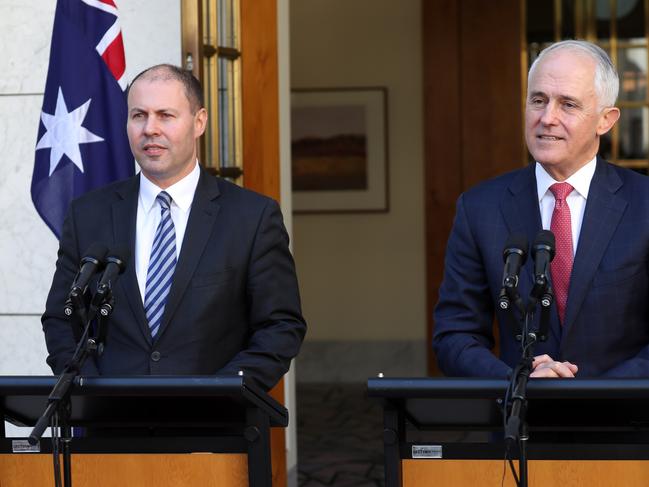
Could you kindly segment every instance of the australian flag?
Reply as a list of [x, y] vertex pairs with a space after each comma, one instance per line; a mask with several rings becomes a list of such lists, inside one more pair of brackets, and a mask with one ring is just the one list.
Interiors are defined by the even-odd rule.
[[134, 173], [134, 159], [129, 147], [126, 131], [127, 112], [125, 92], [126, 87], [124, 50], [117, 9], [113, 0], [58, 0], [55, 15], [49, 65], [35, 153], [35, 163], [31, 187], [31, 196], [37, 211], [56, 236], [60, 238], [64, 218], [70, 202], [81, 194], [116, 180], [126, 178]]

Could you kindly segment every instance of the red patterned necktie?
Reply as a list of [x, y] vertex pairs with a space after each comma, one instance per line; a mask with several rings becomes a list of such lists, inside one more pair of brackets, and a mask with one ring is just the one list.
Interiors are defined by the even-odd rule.
[[555, 200], [555, 205], [552, 216], [551, 225], [551, 231], [554, 233], [556, 242], [556, 252], [551, 264], [551, 270], [555, 299], [560, 319], [562, 326], [564, 323], [565, 313], [574, 254], [573, 248], [571, 218], [570, 209], [565, 198], [575, 189], [569, 183], [555, 183], [549, 189], [554, 194]]

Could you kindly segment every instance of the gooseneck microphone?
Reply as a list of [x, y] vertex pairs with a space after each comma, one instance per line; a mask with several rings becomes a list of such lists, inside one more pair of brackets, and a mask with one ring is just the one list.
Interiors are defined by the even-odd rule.
[[126, 246], [120, 245], [109, 251], [105, 261], [106, 263], [104, 272], [98, 283], [96, 292], [92, 299], [91, 310], [96, 310], [110, 298], [113, 283], [115, 282], [119, 275], [123, 273], [126, 268], [130, 255], [130, 249]]
[[89, 282], [93, 275], [103, 269], [104, 261], [109, 249], [103, 244], [96, 242], [90, 245], [80, 263], [80, 269], [75, 278], [68, 296], [70, 298], [77, 296], [81, 296], [85, 291]]
[[534, 269], [535, 283], [539, 283], [541, 281], [545, 281], [547, 284], [548, 267], [555, 254], [555, 236], [550, 230], [541, 230], [537, 235], [532, 246], [531, 253], [535, 263]]
[[526, 236], [521, 233], [515, 233], [510, 235], [505, 245], [503, 252], [503, 258], [505, 263], [503, 277], [503, 288], [510, 289], [517, 287], [521, 267], [524, 265], [527, 257], [528, 241]]
[[[555, 236], [550, 230], [541, 230], [537, 235], [532, 246], [531, 252], [535, 263], [534, 268], [534, 284], [530, 294], [530, 299], [528, 303], [528, 308], [531, 312], [540, 300], [543, 312], [547, 312], [553, 301], [553, 295], [548, 278], [549, 266], [555, 254]], [[547, 315], [542, 315], [540, 329], [543, 340], [547, 335], [548, 322], [549, 317]]]

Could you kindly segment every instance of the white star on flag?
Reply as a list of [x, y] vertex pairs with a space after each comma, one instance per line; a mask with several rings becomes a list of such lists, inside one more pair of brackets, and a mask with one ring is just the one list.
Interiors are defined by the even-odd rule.
[[51, 148], [49, 173], [50, 177], [65, 154], [79, 169], [83, 174], [84, 170], [83, 163], [79, 148], [80, 144], [105, 141], [100, 137], [81, 126], [89, 109], [91, 99], [87, 100], [84, 104], [69, 112], [65, 103], [61, 88], [59, 87], [56, 106], [54, 115], [42, 112], [41, 119], [45, 127], [46, 131], [37, 143], [36, 150]]

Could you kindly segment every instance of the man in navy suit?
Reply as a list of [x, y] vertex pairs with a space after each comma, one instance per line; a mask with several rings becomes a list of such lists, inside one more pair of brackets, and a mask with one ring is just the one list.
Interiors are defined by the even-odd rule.
[[[526, 143], [536, 163], [481, 184], [460, 196], [447, 250], [444, 278], [436, 307], [433, 344], [441, 370], [449, 376], [506, 377], [522, 355], [505, 312], [496, 305], [503, 283], [503, 249], [509, 235], [523, 233], [531, 243], [541, 229], [552, 229], [557, 239], [557, 254], [550, 271], [555, 300], [551, 309], [548, 341], [536, 345], [532, 377], [649, 377], [649, 178], [611, 164], [597, 157], [601, 136], [610, 130], [619, 118], [619, 109], [614, 106], [620, 84], [614, 67], [604, 50], [586, 41], [563, 41], [545, 49], [530, 68], [526, 106]], [[530, 258], [521, 270], [518, 288], [524, 300], [531, 292], [535, 266]], [[499, 321], [500, 357], [494, 356], [493, 316]], [[534, 327], [540, 325], [537, 311]]]
[[[141, 171], [139, 175], [87, 194], [72, 203], [63, 228], [56, 270], [42, 321], [49, 353], [48, 362], [55, 373], [60, 373], [76, 349], [71, 325], [62, 312], [83, 253], [97, 241], [110, 248], [127, 247], [132, 253], [124, 273], [113, 287], [114, 302], [104, 353], [87, 361], [82, 372], [87, 375], [165, 375], [244, 374], [266, 390], [273, 386], [288, 369], [292, 358], [297, 354], [307, 327], [301, 313], [297, 279], [281, 214], [275, 201], [209, 175], [198, 165], [196, 144], [208, 121], [200, 84], [190, 73], [170, 65], [158, 65], [141, 72], [129, 87], [127, 132], [133, 153]], [[168, 254], [155, 256], [155, 248], [169, 248]], [[158, 230], [172, 237], [158, 242]], [[166, 278], [156, 289], [155, 275]], [[164, 272], [156, 273], [158, 262]]]

